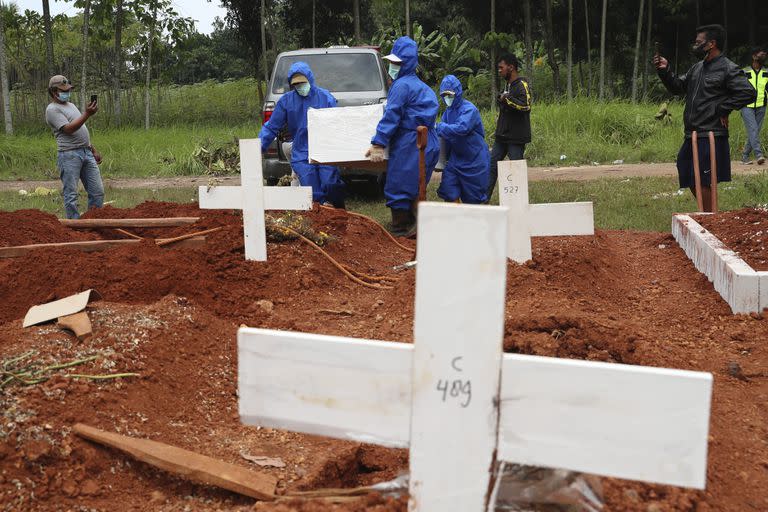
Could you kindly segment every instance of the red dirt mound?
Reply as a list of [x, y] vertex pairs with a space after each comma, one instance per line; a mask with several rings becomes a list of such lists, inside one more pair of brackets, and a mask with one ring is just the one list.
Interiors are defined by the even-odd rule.
[[[131, 210], [105, 209], [92, 214], [126, 217], [151, 216], [201, 216], [199, 224], [173, 230], [174, 235], [222, 225], [203, 249], [159, 248], [149, 243], [86, 254], [62, 250], [41, 250], [18, 259], [0, 261], [0, 361], [35, 349], [35, 358], [45, 363], [69, 361], [96, 352], [102, 358], [77, 369], [83, 373], [138, 372], [142, 377], [115, 381], [91, 382], [57, 378], [36, 386], [0, 390], [0, 510], [51, 510], [80, 506], [100, 509], [249, 510], [252, 501], [221, 491], [191, 484], [76, 438], [69, 432], [75, 421], [173, 444], [248, 467], [241, 453], [282, 458], [286, 468], [254, 468], [278, 476], [280, 491], [363, 485], [389, 479], [407, 468], [406, 452], [240, 425], [236, 412], [236, 329], [238, 324], [407, 342], [412, 340], [414, 271], [394, 272], [392, 266], [413, 259], [413, 254], [398, 248], [375, 226], [340, 212], [318, 210], [306, 213], [315, 228], [333, 236], [326, 250], [359, 272], [400, 278], [391, 290], [370, 289], [351, 282], [310, 247], [296, 240], [268, 244], [268, 263], [244, 262], [240, 213], [197, 210], [194, 205], [148, 203]], [[764, 406], [768, 393], [768, 322], [760, 315], [733, 315], [705, 277], [698, 273], [669, 235], [599, 230], [595, 236], [534, 239], [534, 260], [525, 266], [509, 264], [504, 348], [511, 352], [707, 371], [715, 374], [707, 487], [706, 492], [604, 479], [607, 512], [768, 510], [768, 448], [768, 410]], [[21, 330], [19, 320], [30, 305], [94, 287], [105, 296], [93, 309], [94, 337], [80, 344], [50, 324]], [[372, 497], [367, 501], [332, 505], [318, 501], [259, 504], [258, 510], [350, 510], [405, 511], [405, 502]], [[11, 225], [23, 235], [27, 216], [18, 213]], [[143, 234], [165, 238], [171, 230], [155, 230]], [[0, 241], [11, 236], [0, 230]]]
[[768, 271], [768, 209], [754, 208], [745, 208], [740, 210], [723, 212], [712, 215], [701, 215], [695, 216], [695, 220], [712, 233], [728, 247], [735, 252], [755, 270], [760, 271]]

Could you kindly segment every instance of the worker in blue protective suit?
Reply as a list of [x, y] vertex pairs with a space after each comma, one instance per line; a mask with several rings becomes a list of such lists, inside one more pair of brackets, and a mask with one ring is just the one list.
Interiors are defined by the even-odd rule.
[[293, 139], [291, 155], [291, 166], [302, 186], [312, 186], [313, 201], [322, 204], [331, 205], [338, 208], [343, 208], [345, 187], [337, 167], [324, 165], [310, 164], [308, 158], [307, 112], [309, 108], [331, 108], [337, 105], [336, 99], [326, 90], [316, 86], [313, 73], [306, 62], [296, 62], [289, 69], [287, 77], [291, 90], [283, 95], [277, 103], [270, 119], [262, 128], [259, 135], [264, 153], [282, 128], [286, 126]]
[[440, 94], [447, 107], [436, 130], [439, 138], [443, 141], [447, 157], [447, 161], [437, 193], [444, 201], [474, 204], [482, 204], [487, 202], [487, 191], [490, 174], [490, 155], [480, 114], [476, 106], [464, 98], [461, 82], [454, 75], [448, 75], [443, 80], [440, 87]]
[[372, 162], [382, 162], [385, 157], [385, 146], [389, 149], [386, 183], [384, 189], [386, 204], [392, 211], [392, 233], [401, 236], [411, 236], [415, 231], [414, 205], [418, 198], [419, 184], [419, 152], [416, 145], [418, 126], [428, 127], [428, 143], [425, 151], [426, 161], [426, 177], [427, 183], [439, 157], [439, 143], [434, 127], [438, 109], [438, 102], [435, 93], [415, 75], [418, 62], [417, 43], [408, 37], [401, 37], [395, 42], [391, 54], [383, 58], [389, 62], [389, 73], [393, 81], [388, 93], [384, 114], [378, 125], [372, 144], [366, 155]]

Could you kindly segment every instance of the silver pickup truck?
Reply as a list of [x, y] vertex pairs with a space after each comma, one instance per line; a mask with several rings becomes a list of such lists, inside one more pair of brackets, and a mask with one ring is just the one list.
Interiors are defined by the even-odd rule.
[[[330, 91], [338, 101], [338, 106], [356, 106], [382, 103], [386, 101], [388, 86], [386, 71], [378, 50], [370, 47], [331, 47], [323, 49], [304, 49], [280, 53], [275, 61], [263, 108], [263, 117], [265, 122], [269, 119], [279, 98], [288, 91], [287, 74], [291, 65], [298, 61], [307, 62], [314, 73], [316, 82], [319, 86]], [[273, 185], [283, 176], [291, 174], [290, 161], [290, 136], [284, 129], [268, 150], [263, 160], [263, 172], [268, 184]], [[374, 182], [378, 179], [380, 172], [362, 169], [340, 168], [342, 177], [346, 179], [364, 179]]]

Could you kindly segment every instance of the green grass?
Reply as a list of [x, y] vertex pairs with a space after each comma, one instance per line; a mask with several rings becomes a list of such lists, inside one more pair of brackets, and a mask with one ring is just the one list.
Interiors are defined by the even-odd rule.
[[[627, 229], [666, 232], [670, 231], [671, 215], [677, 212], [689, 212], [695, 210], [695, 202], [687, 190], [678, 196], [676, 178], [656, 177], [624, 179], [608, 178], [591, 181], [552, 181], [530, 182], [530, 198], [532, 203], [594, 201], [596, 227], [606, 229]], [[721, 184], [719, 188], [719, 202], [721, 210], [728, 210], [768, 203], [768, 171], [756, 175], [735, 177], [733, 182]], [[114, 207], [127, 208], [148, 200], [156, 201], [189, 202], [197, 199], [196, 188], [150, 190], [142, 189], [107, 189], [106, 198]], [[41, 197], [20, 196], [17, 192], [0, 192], [0, 210], [11, 211], [26, 208], [35, 208], [63, 217], [63, 205], [60, 195]], [[347, 203], [350, 209], [370, 216], [385, 224], [389, 223], [389, 212], [382, 199], [353, 195]], [[428, 199], [438, 201], [435, 183], [428, 186]], [[81, 195], [81, 208], [86, 204], [85, 196]], [[498, 203], [495, 194], [492, 203]]]

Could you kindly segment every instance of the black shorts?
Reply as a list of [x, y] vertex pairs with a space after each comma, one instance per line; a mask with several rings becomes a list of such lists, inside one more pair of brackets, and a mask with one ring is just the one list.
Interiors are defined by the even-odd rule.
[[[677, 165], [680, 188], [694, 188], [694, 171], [692, 149], [692, 139], [686, 139], [683, 144], [677, 156]], [[717, 183], [731, 181], [731, 165], [729, 141], [727, 136], [715, 137], [715, 147], [717, 171]], [[711, 182], [711, 167], [709, 135], [705, 132], [698, 137], [700, 175], [703, 186], [709, 186]]]

